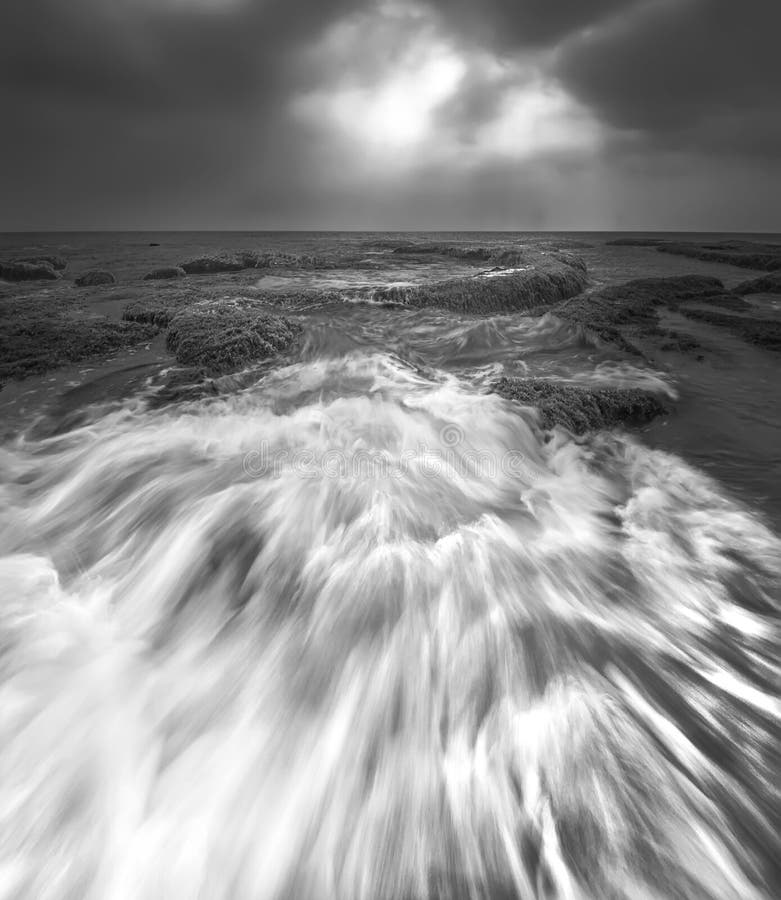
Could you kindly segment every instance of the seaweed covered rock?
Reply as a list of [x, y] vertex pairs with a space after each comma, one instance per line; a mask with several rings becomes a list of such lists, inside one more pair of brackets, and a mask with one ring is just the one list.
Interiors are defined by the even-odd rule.
[[95, 286], [108, 285], [116, 283], [115, 276], [110, 272], [103, 270], [93, 270], [81, 274], [74, 281], [77, 286]]
[[144, 276], [144, 280], [166, 280], [184, 277], [188, 274], [181, 266], [166, 266], [152, 270]]
[[238, 305], [202, 303], [186, 309], [174, 316], [170, 323], [166, 343], [180, 364], [200, 369], [210, 375], [218, 375], [236, 371], [250, 364], [267, 358], [287, 348], [295, 341], [301, 330], [299, 325], [285, 318]]
[[747, 295], [757, 293], [776, 293], [781, 294], [781, 272], [778, 272], [743, 282], [734, 289], [734, 293], [742, 295]]
[[746, 316], [730, 315], [711, 310], [698, 308], [694, 309], [683, 308], [681, 312], [689, 318], [727, 329], [732, 333], [749, 343], [776, 352], [781, 352], [781, 320], [767, 319]]
[[611, 285], [594, 292], [565, 301], [552, 310], [555, 315], [580, 325], [599, 338], [631, 352], [637, 350], [631, 340], [632, 336], [652, 335], [658, 331], [658, 307], [677, 309], [687, 302], [738, 309], [749, 306], [740, 297], [725, 289], [720, 280], [709, 276], [687, 275], [680, 276], [639, 279], [618, 285]]
[[157, 328], [130, 322], [116, 322], [104, 317], [97, 318], [77, 317], [73, 315], [73, 298], [68, 295], [58, 298], [29, 297], [0, 299], [0, 382], [6, 378], [21, 378], [96, 356], [103, 356], [148, 340], [157, 333]]
[[48, 280], [56, 280], [62, 277], [60, 272], [55, 269], [48, 261], [11, 261], [0, 264], [0, 278], [9, 281]]
[[187, 274], [211, 274], [241, 271], [249, 266], [245, 257], [233, 254], [221, 253], [221, 254], [198, 257], [181, 263], [180, 268]]
[[50, 266], [57, 271], [63, 271], [67, 268], [68, 262], [65, 258], [59, 255], [52, 254], [50, 255], [40, 255], [16, 258], [12, 261], [36, 265], [42, 263]]
[[239, 272], [248, 269], [291, 268], [333, 268], [336, 263], [317, 256], [302, 254], [290, 254], [278, 252], [238, 251], [236, 252], [221, 252], [217, 254], [203, 256], [181, 263], [180, 268], [187, 274], [202, 275]]
[[582, 292], [587, 284], [585, 267], [555, 256], [539, 255], [526, 260], [530, 264], [522, 270], [496, 270], [469, 277], [452, 279], [414, 286], [394, 287], [377, 290], [374, 295], [375, 301], [419, 307], [436, 307], [464, 313], [490, 313], [514, 311], [526, 311], [536, 307], [546, 307]]
[[649, 247], [656, 247], [669, 241], [664, 239], [637, 237], [625, 237], [606, 241], [605, 246]]
[[711, 262], [726, 263], [740, 267], [771, 271], [781, 270], [781, 245], [737, 240], [708, 243], [682, 242], [661, 242], [656, 249], [661, 252], [685, 256]]
[[591, 430], [609, 428], [623, 423], [639, 425], [667, 412], [666, 408], [654, 394], [637, 389], [615, 388], [581, 388], [541, 379], [509, 378], [505, 377], [494, 383], [491, 390], [504, 397], [537, 409], [541, 426], [546, 429], [559, 425], [579, 435]]

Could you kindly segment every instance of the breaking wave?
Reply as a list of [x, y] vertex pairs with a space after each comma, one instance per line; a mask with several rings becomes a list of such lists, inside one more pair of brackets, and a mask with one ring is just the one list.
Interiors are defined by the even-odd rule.
[[767, 898], [780, 877], [779, 680], [781, 543], [764, 524], [686, 463], [617, 432], [576, 441], [561, 430], [546, 434], [505, 401], [441, 370], [430, 371], [388, 354], [352, 351], [279, 368], [241, 394], [152, 411], [138, 399], [65, 434], [0, 449], [0, 587], [0, 897], [353, 898]]

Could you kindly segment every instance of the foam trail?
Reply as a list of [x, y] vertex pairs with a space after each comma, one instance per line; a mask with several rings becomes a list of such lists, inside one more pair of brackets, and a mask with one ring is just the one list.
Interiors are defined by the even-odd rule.
[[441, 373], [436, 378], [389, 355], [355, 353], [281, 368], [241, 395], [152, 412], [132, 404], [67, 434], [0, 450], [0, 839], [0, 897], [66, 898], [479, 898], [770, 898], [781, 874], [779, 778], [779, 598], [781, 543], [760, 521], [722, 495], [717, 485], [676, 458], [610, 433], [576, 444], [559, 431], [545, 443], [506, 402]]

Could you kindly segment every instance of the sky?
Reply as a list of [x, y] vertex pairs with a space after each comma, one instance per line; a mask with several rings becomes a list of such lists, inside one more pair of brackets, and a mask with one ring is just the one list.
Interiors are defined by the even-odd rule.
[[0, 230], [95, 229], [503, 229], [781, 231], [781, 1], [771, 0], [4, 0], [0, 39]]

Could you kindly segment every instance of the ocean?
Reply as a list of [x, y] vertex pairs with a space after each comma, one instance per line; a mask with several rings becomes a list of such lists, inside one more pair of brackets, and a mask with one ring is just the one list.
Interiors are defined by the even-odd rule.
[[[162, 344], [7, 384], [0, 392], [5, 437], [0, 457], [0, 897], [352, 898], [772, 898], [781, 882], [781, 412], [778, 356], [704, 322], [670, 319], [709, 349], [699, 357], [673, 351], [650, 360], [596, 340], [554, 315], [475, 315], [378, 303], [381, 288], [451, 277], [469, 269], [458, 259], [411, 265], [392, 250], [409, 242], [559, 246], [583, 257], [593, 289], [638, 278], [687, 274], [715, 275], [728, 289], [762, 272], [608, 243], [623, 235], [602, 233], [148, 233], [1, 235], [0, 257], [61, 253], [71, 274], [96, 267], [114, 272], [116, 285], [84, 296], [65, 281], [24, 288], [32, 298], [65, 291], [98, 314], [112, 315], [148, 289], [145, 272], [218, 250], [267, 250], [337, 261], [333, 266], [217, 276], [214, 287], [227, 297], [287, 291], [280, 309], [303, 329], [296, 347], [207, 396], [157, 403], [155, 378], [173, 365]], [[662, 396], [672, 411], [640, 429], [613, 428], [581, 435], [540, 428], [535, 415], [488, 390], [502, 376], [544, 379], [573, 386], [643, 388]], [[668, 239], [781, 241], [781, 235], [663, 235]], [[781, 319], [781, 301], [769, 293], [754, 300], [767, 318]]]

